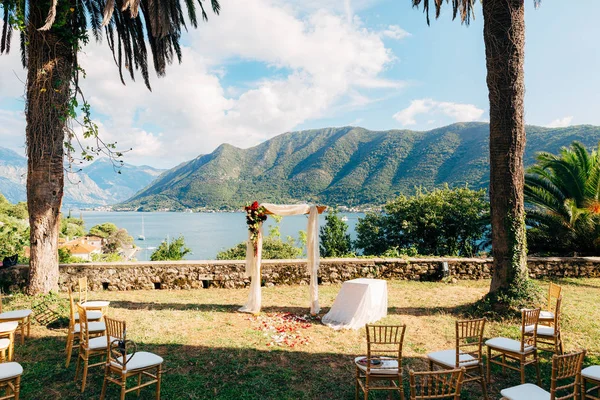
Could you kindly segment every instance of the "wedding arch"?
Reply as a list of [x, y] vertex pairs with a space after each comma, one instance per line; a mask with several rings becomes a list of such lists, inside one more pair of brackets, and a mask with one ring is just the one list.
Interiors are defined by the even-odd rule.
[[261, 269], [263, 236], [262, 225], [268, 215], [288, 216], [308, 214], [307, 239], [307, 264], [310, 277], [310, 314], [317, 314], [320, 310], [318, 299], [318, 280], [317, 276], [319, 265], [319, 238], [318, 215], [324, 211], [327, 207], [303, 204], [297, 205], [280, 205], [265, 203], [259, 204], [255, 201], [253, 204], [245, 207], [247, 213], [248, 237], [246, 252], [246, 276], [251, 278], [250, 292], [246, 304], [238, 310], [242, 312], [257, 313], [261, 310]]

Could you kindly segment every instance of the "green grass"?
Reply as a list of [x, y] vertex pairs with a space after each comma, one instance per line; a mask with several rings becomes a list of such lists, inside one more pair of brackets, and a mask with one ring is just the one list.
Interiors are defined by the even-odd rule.
[[[127, 320], [128, 336], [138, 344], [138, 351], [153, 351], [165, 359], [161, 399], [354, 399], [354, 374], [353, 357], [365, 353], [365, 330], [336, 331], [318, 323], [303, 331], [311, 339], [308, 344], [292, 348], [267, 346], [269, 339], [255, 329], [256, 322], [235, 310], [246, 300], [248, 290], [207, 289], [190, 291], [161, 291], [99, 292], [91, 293], [90, 298], [111, 300], [110, 316]], [[406, 323], [408, 327], [404, 347], [404, 369], [425, 369], [427, 352], [453, 347], [456, 308], [479, 299], [487, 290], [489, 281], [465, 282], [454, 284], [388, 281], [389, 303], [388, 316], [381, 323]], [[85, 394], [80, 395], [79, 383], [74, 381], [76, 357], [67, 370], [64, 366], [66, 329], [50, 329], [37, 325], [32, 328], [32, 337], [22, 345], [16, 344], [15, 356], [25, 369], [22, 381], [22, 399], [87, 399], [100, 397], [103, 371], [99, 368], [91, 369]], [[563, 332], [566, 351], [582, 348], [589, 350], [586, 365], [600, 362], [600, 307], [600, 279], [560, 280], [563, 287]], [[309, 301], [307, 286], [263, 288], [263, 309], [265, 313], [282, 312], [306, 313]], [[499, 369], [493, 368], [490, 389], [491, 398], [498, 398], [500, 389], [520, 383], [518, 373], [510, 372], [503, 376]], [[486, 328], [486, 338], [502, 335], [518, 336], [517, 324], [513, 321], [489, 322]], [[336, 286], [320, 286], [320, 298], [323, 312], [327, 312], [340, 288]], [[542, 353], [543, 386], [549, 389], [550, 373], [550, 353]], [[478, 384], [467, 384], [463, 392], [463, 399], [481, 399]], [[23, 306], [28, 300], [21, 295], [7, 301], [7, 309]], [[154, 386], [142, 390], [141, 399], [151, 399]], [[107, 399], [117, 398], [116, 385], [111, 385]], [[534, 382], [534, 371], [532, 367], [528, 374], [528, 381]], [[371, 398], [385, 398], [385, 393]], [[132, 392], [127, 398], [136, 398]]]

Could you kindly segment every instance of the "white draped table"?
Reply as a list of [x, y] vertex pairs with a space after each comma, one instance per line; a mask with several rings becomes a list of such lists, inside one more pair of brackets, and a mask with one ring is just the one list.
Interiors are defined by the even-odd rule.
[[326, 325], [334, 329], [358, 329], [365, 326], [365, 324], [375, 322], [387, 315], [387, 284], [385, 280], [361, 278], [344, 282], [329, 312], [322, 318], [322, 322]]

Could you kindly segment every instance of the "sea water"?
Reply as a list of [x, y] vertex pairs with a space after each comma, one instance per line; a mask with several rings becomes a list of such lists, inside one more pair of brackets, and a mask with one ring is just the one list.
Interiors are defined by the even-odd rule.
[[[111, 222], [120, 228], [125, 228], [134, 239], [135, 245], [141, 248], [134, 257], [141, 261], [149, 260], [150, 256], [154, 250], [163, 240], [173, 240], [182, 234], [185, 239], [185, 244], [193, 251], [184, 258], [191, 260], [208, 260], [215, 259], [218, 252], [230, 248], [247, 239], [247, 229], [244, 212], [229, 213], [225, 212], [205, 213], [163, 212], [113, 212], [85, 211], [81, 213], [85, 223], [85, 229], [88, 230], [95, 225], [107, 222]], [[290, 236], [297, 240], [299, 236], [299, 231], [307, 229], [308, 215], [293, 216], [283, 217], [280, 223], [280, 230], [282, 239]], [[339, 213], [340, 217], [347, 216], [348, 232], [353, 240], [356, 238], [355, 229], [358, 219], [364, 217], [364, 213]], [[273, 218], [268, 218], [264, 228], [265, 235], [269, 232], [269, 228], [274, 224]], [[325, 224], [325, 215], [320, 215], [319, 222], [320, 227]], [[142, 234], [142, 224], [145, 240], [137, 240], [138, 236]]]

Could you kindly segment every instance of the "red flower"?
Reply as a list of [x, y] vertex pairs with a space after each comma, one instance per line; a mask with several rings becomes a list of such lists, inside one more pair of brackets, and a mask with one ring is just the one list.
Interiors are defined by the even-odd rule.
[[259, 203], [256, 201], [254, 201], [251, 206], [251, 207], [253, 210], [257, 210], [259, 206]]

